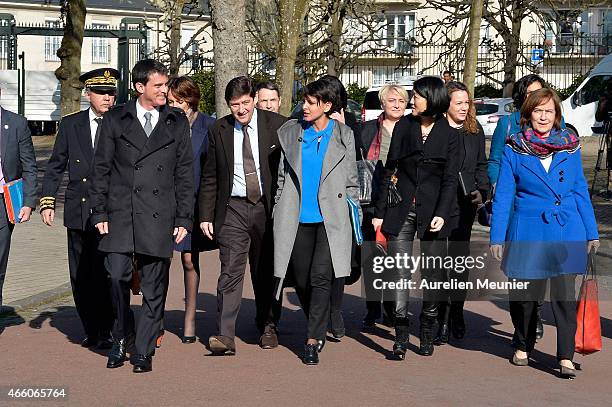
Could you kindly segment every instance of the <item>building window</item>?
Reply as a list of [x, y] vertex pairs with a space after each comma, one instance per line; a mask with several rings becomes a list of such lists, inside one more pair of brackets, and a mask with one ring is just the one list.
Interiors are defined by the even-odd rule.
[[[45, 61], [60, 61], [59, 57], [57, 56], [57, 52], [61, 45], [62, 36], [45, 36]], [[45, 19], [45, 26], [53, 28], [57, 28], [61, 27], [61, 22], [57, 19]]]
[[383, 85], [387, 83], [407, 83], [411, 78], [414, 74], [414, 67], [397, 68], [390, 66], [386, 67], [374, 67], [372, 72], [373, 74], [372, 82], [372, 86], [379, 86]]
[[[184, 58], [181, 67], [185, 68], [189, 70], [192, 68], [192, 64], [194, 55], [197, 54], [197, 41], [193, 41], [187, 50], [185, 50]], [[181, 27], [181, 42], [180, 46], [182, 51], [185, 47], [191, 40], [195, 33], [195, 29], [190, 27]]]
[[[107, 38], [94, 37], [92, 40], [92, 63], [98, 63], [107, 64], [110, 62], [109, 51], [109, 42]], [[103, 23], [92, 23], [91, 28], [96, 29], [108, 29], [110, 24]]]
[[411, 43], [410, 38], [413, 34], [415, 23], [415, 14], [385, 14], [385, 20], [384, 33], [385, 45], [392, 51], [403, 53], [411, 53]]
[[609, 38], [612, 33], [612, 13], [607, 9], [590, 8], [584, 11], [567, 9], [563, 10], [547, 11], [548, 15], [545, 32], [545, 44], [554, 53], [587, 54], [600, 53], [607, 54], [606, 46], [608, 46]]
[[[8, 54], [9, 42], [11, 39], [9, 35], [2, 35], [4, 36], [0, 36], [0, 59], [4, 59], [2, 60], [8, 59]], [[0, 24], [3, 26], [7, 26], [8, 22], [7, 20], [0, 20]]]

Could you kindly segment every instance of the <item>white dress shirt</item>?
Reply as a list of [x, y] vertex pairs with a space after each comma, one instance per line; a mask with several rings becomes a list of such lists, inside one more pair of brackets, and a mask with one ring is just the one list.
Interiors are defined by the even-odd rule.
[[[98, 124], [95, 120], [98, 116], [96, 116], [92, 108], [89, 108], [89, 117], [90, 133], [92, 145], [92, 148], [95, 144], [95, 136], [97, 131], [98, 125]], [[103, 116], [99, 116], [101, 118]]]
[[[244, 137], [242, 131], [242, 125], [237, 121], [235, 121], [234, 130], [234, 175], [231, 196], [238, 197], [246, 197], [246, 183], [243, 162], [243, 150], [242, 146]], [[261, 195], [263, 195], [263, 189], [261, 183], [260, 165], [259, 156], [258, 140], [257, 117], [257, 109], [254, 109], [252, 117], [247, 129], [257, 173]]]
[[140, 122], [143, 129], [145, 124], [146, 120], [144, 116], [146, 112], [150, 112], [152, 116], [151, 121], [152, 129], [155, 129], [157, 123], [159, 118], [159, 111], [155, 108], [149, 111], [147, 110], [140, 104], [138, 98], [136, 101], [136, 107], [137, 117]]

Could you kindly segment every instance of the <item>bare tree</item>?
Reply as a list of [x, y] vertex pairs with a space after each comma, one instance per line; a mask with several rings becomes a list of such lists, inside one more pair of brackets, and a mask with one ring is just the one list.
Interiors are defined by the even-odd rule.
[[227, 84], [234, 77], [247, 74], [248, 70], [247, 38], [246, 33], [246, 0], [210, 0], [212, 16], [213, 50], [213, 60], [215, 68], [215, 99], [217, 118], [229, 113], [229, 109], [225, 102], [224, 91]]
[[55, 76], [60, 82], [60, 108], [62, 117], [68, 114], [78, 111], [80, 108], [80, 102], [81, 92], [83, 85], [79, 80], [81, 69], [81, 52], [83, 40], [86, 12], [85, 0], [61, 0], [61, 18], [64, 24], [64, 33], [60, 47], [57, 52], [57, 55], [61, 60], [60, 66], [55, 72]]
[[378, 52], [385, 52], [387, 56], [395, 58], [398, 68], [405, 63], [404, 58], [411, 55], [410, 41], [399, 41], [397, 45], [389, 49], [384, 31], [385, 22], [383, 6], [370, 0], [255, 0], [249, 9], [248, 18], [249, 33], [256, 49], [264, 53], [276, 68], [276, 80], [283, 91], [283, 98], [291, 97], [291, 92], [296, 74], [301, 81], [307, 82], [324, 73], [339, 76], [344, 69], [352, 65], [361, 57]]
[[[278, 39], [277, 58], [276, 80], [281, 92], [281, 98], [286, 101], [291, 101], [293, 93], [293, 86], [295, 78], [295, 64], [303, 23], [307, 8], [308, 0], [279, 0], [280, 21], [284, 22], [280, 26]], [[292, 103], [282, 103], [280, 113], [287, 116], [291, 113]]]
[[[208, 9], [204, 7], [203, 2], [198, 0], [149, 0], [151, 4], [160, 10], [163, 14], [161, 18], [161, 27], [157, 30], [157, 34], [160, 38], [160, 46], [153, 52], [158, 55], [160, 60], [168, 65], [171, 78], [177, 76], [181, 67], [189, 60], [197, 60], [200, 47], [206, 41], [205, 34], [210, 25]], [[194, 22], [195, 21], [204, 22], [182, 45], [182, 26], [184, 21]], [[192, 69], [198, 67], [192, 64]]]
[[466, 54], [463, 76], [463, 81], [466, 85], [470, 93], [474, 95], [475, 80], [478, 61], [478, 54], [480, 34], [480, 29], [484, 4], [484, 0], [473, 0], [470, 14], [468, 36], [466, 46]]
[[[504, 96], [510, 96], [516, 76], [517, 66], [533, 69], [530, 59], [522, 52], [521, 32], [524, 21], [531, 21], [543, 32], [547, 29], [551, 30], [560, 9], [573, 8], [577, 13], [595, 5], [604, 3], [610, 0], [586, 0], [582, 1], [564, 0], [484, 0], [483, 7], [482, 20], [495, 30], [494, 39], [481, 40], [480, 45], [486, 47], [488, 56], [487, 60], [477, 66], [477, 74], [483, 76], [489, 80], [502, 86]], [[469, 26], [470, 12], [473, 2], [468, 0], [427, 0], [421, 10], [437, 10], [442, 13], [439, 19], [421, 19], [416, 26], [416, 43], [421, 44], [443, 43], [445, 47], [432, 66], [444, 60], [449, 61], [458, 67], [465, 63], [465, 47]], [[503, 74], [502, 81], [497, 78], [498, 74]]]

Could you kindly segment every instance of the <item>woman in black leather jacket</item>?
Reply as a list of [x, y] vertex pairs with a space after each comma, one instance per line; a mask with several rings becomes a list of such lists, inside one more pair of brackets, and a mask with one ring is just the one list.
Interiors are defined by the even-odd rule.
[[[451, 128], [444, 115], [449, 105], [448, 93], [441, 79], [434, 77], [424, 77], [415, 81], [411, 103], [413, 107], [412, 115], [402, 118], [395, 126], [385, 168], [385, 179], [388, 184], [396, 176], [396, 186], [402, 200], [397, 204], [388, 201], [389, 188], [384, 188], [377, 201], [376, 215], [372, 222], [374, 228], [380, 227], [389, 238], [388, 256], [411, 255], [415, 235], [420, 239], [420, 252], [427, 258], [433, 259], [446, 256], [446, 240], [454, 226], [450, 221], [456, 205], [457, 171], [458, 156], [456, 130]], [[420, 322], [420, 354], [427, 356], [433, 355], [433, 338], [438, 312], [438, 290], [424, 289]], [[394, 322], [396, 335], [392, 353], [403, 360], [409, 344], [408, 289], [392, 290], [395, 297]], [[443, 281], [444, 273], [439, 261], [427, 261], [421, 269], [421, 277], [429, 284]], [[409, 279], [415, 270], [400, 264], [395, 264], [395, 281]]]

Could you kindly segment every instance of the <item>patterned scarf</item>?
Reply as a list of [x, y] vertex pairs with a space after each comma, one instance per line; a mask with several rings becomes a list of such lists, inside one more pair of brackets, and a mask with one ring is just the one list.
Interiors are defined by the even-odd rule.
[[379, 159], [382, 140], [382, 130], [384, 118], [384, 112], [378, 116], [377, 121], [377, 132], [369, 148], [366, 160], [372, 160], [376, 161]]
[[533, 155], [540, 158], [546, 158], [557, 152], [566, 151], [572, 153], [579, 148], [579, 140], [571, 133], [564, 129], [552, 129], [548, 136], [544, 138], [541, 134], [537, 132], [530, 127], [527, 127], [519, 132], [511, 135], [506, 139], [506, 143], [516, 152], [520, 154]]

